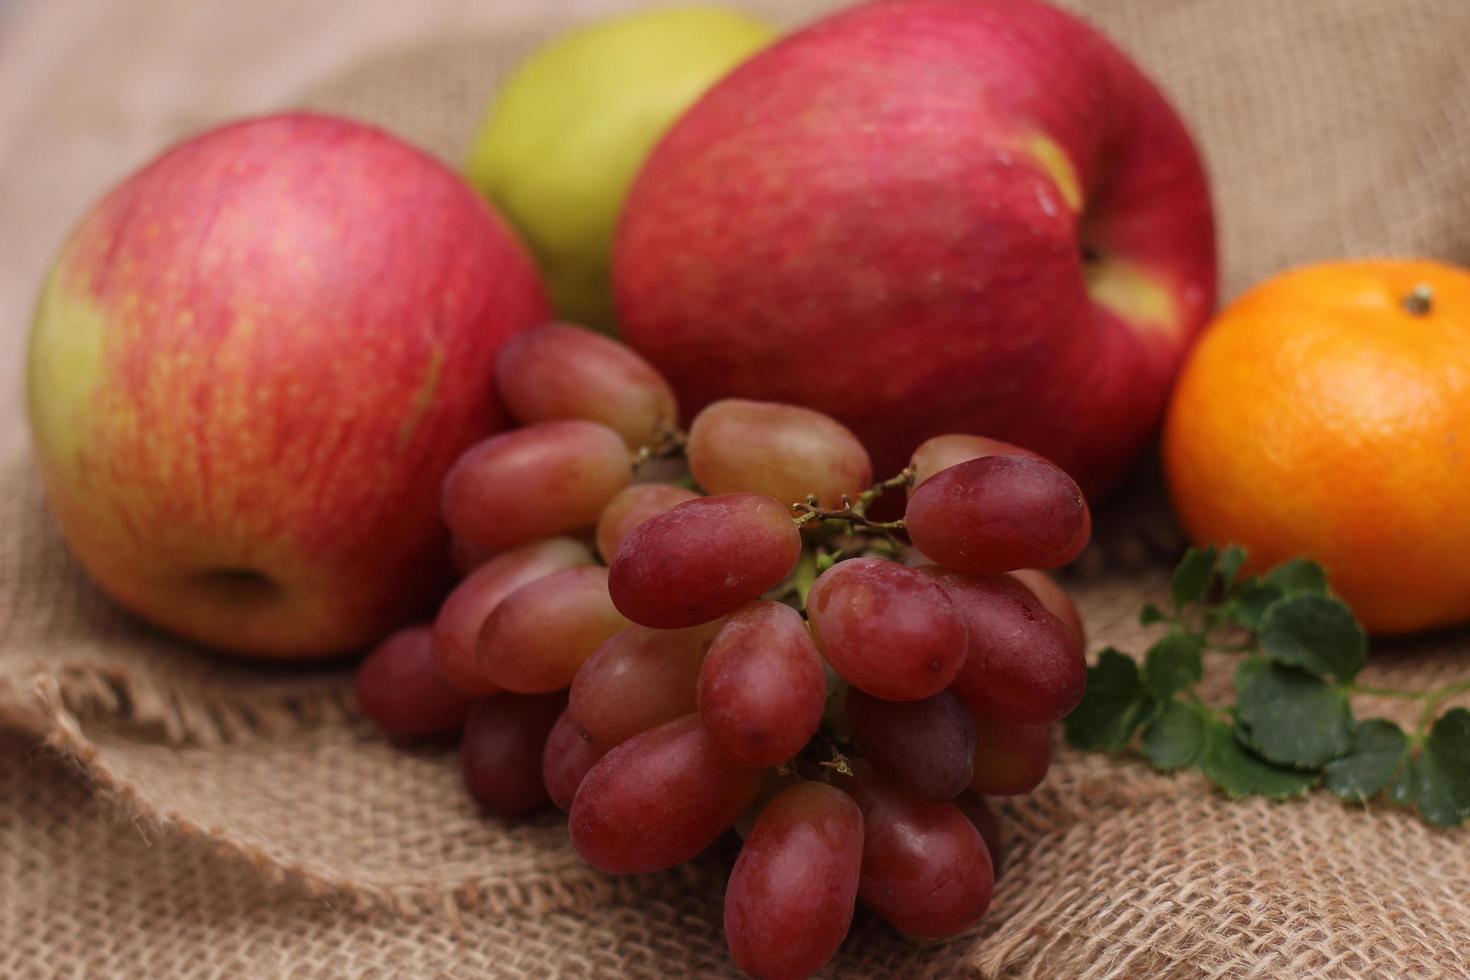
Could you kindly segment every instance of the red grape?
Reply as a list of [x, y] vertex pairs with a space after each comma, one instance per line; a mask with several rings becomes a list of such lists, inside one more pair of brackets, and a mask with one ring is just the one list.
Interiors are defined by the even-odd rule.
[[823, 782], [802, 782], [784, 791], [765, 808], [740, 853], [727, 884], [724, 907], [725, 936], [735, 963], [752, 976], [773, 980], [801, 980], [823, 967], [836, 953], [851, 925], [863, 855], [863, 818], [851, 796]]
[[786, 508], [772, 498], [752, 493], [738, 493], [698, 498], [682, 503], [643, 522], [625, 539], [610, 567], [609, 588], [617, 608], [633, 622], [654, 628], [673, 629], [697, 625], [727, 615], [781, 582], [794, 569], [802, 549], [801, 536]]
[[1077, 608], [1066, 591], [1046, 572], [1034, 569], [1020, 569], [1009, 573], [1029, 589], [1053, 615], [1057, 616], [1074, 633], [1083, 649], [1087, 648], [1085, 627]]
[[470, 699], [446, 683], [434, 666], [433, 645], [429, 628], [413, 627], [392, 634], [375, 647], [359, 667], [355, 678], [357, 698], [364, 714], [390, 736], [405, 738], [425, 737], [450, 733], [460, 728], [469, 710]]
[[959, 933], [979, 920], [987, 909], [993, 889], [994, 878], [989, 853], [978, 831], [954, 804], [924, 801], [876, 772], [869, 764], [855, 761], [854, 794], [864, 817], [865, 837], [859, 895], [881, 916], [905, 933], [928, 938], [942, 938]]
[[[905, 933], [939, 939], [966, 930], [985, 914], [1004, 852], [995, 816], [983, 796], [1028, 793], [1043, 779], [1051, 760], [1051, 725], [1080, 701], [1086, 673], [1082, 622], [1066, 593], [1042, 571], [1075, 558], [1090, 534], [1090, 513], [1075, 483], [1051, 463], [1020, 447], [971, 434], [935, 437], [914, 451], [905, 522], [913, 546], [907, 562], [843, 555], [812, 582], [797, 574], [804, 541], [788, 502], [839, 507], [872, 484], [869, 456], [849, 429], [806, 408], [734, 399], [714, 402], [694, 419], [686, 446], [689, 471], [710, 496], [667, 482], [634, 484], [631, 451], [670, 437], [677, 410], [670, 388], [649, 364], [611, 340], [555, 323], [513, 340], [497, 368], [501, 395], [525, 428], [493, 437], [466, 451], [445, 480], [441, 504], [463, 580], [444, 602], [433, 629], [396, 633], [364, 662], [357, 681], [365, 712], [392, 735], [434, 734], [463, 725], [460, 765], [470, 794], [495, 813], [522, 814], [549, 802], [566, 811], [572, 844], [588, 864], [612, 873], [647, 873], [689, 861], [734, 825], [746, 841], [727, 884], [724, 922], [732, 958], [748, 974], [769, 978], [804, 977], [825, 967], [848, 933], [857, 897]], [[852, 768], [818, 775], [808, 744], [821, 732], [831, 689], [845, 690], [829, 723]], [[786, 595], [810, 581], [804, 612], [763, 595]], [[603, 568], [580, 538], [593, 529]], [[827, 545], [857, 551], [855, 533]]]
[[635, 735], [696, 710], [696, 686], [704, 656], [720, 626], [719, 622], [681, 630], [656, 630], [630, 624], [601, 645], [577, 673], [571, 687], [570, 711], [581, 729], [605, 747], [612, 747]]
[[598, 552], [606, 562], [611, 562], [622, 543], [635, 528], [649, 518], [688, 500], [696, 499], [699, 494], [680, 486], [662, 483], [639, 483], [625, 488], [610, 500], [598, 518], [595, 535]]
[[489, 551], [497, 551], [570, 530], [592, 526], [609, 500], [632, 481], [632, 467], [627, 449], [618, 433], [598, 423], [577, 420], [541, 423], [490, 437], [467, 450], [455, 463], [445, 478], [442, 491], [442, 516], [454, 534]]
[[437, 668], [451, 685], [468, 694], [479, 696], [495, 692], [497, 688], [480, 670], [476, 651], [478, 636], [486, 620], [501, 600], [522, 586], [556, 572], [591, 564], [593, 558], [586, 546], [569, 538], [550, 538], [494, 556], [474, 571], [445, 599], [433, 626], [434, 657]]
[[970, 786], [975, 792], [990, 795], [1019, 795], [1031, 792], [1044, 778], [1049, 768], [1052, 754], [1052, 736], [1050, 726], [1025, 724], [979, 714], [973, 718], [977, 735], [972, 782]]
[[885, 775], [926, 800], [941, 802], [955, 798], [970, 785], [975, 758], [976, 726], [964, 705], [947, 690], [918, 701], [893, 702], [877, 698], [851, 687], [846, 694], [846, 716], [856, 743], [866, 759]]
[[644, 873], [668, 868], [694, 857], [724, 832], [756, 797], [761, 787], [761, 770], [734, 765], [721, 754], [695, 715], [688, 715], [634, 737], [609, 751], [586, 775], [576, 793], [568, 821], [572, 843], [581, 856], [592, 866], [612, 873]]
[[465, 784], [472, 797], [494, 813], [509, 816], [530, 812], [544, 804], [548, 797], [542, 774], [543, 748], [566, 700], [562, 693], [530, 696], [500, 693], [476, 702], [466, 723], [461, 745], [461, 769]]
[[788, 505], [804, 501], [813, 494], [824, 507], [840, 507], [843, 495], [855, 497], [872, 484], [872, 469], [866, 450], [854, 434], [834, 419], [813, 409], [791, 405], [731, 398], [715, 402], [701, 411], [691, 424], [686, 453], [695, 480], [711, 494], [745, 491], [761, 493]]
[[477, 642], [477, 668], [490, 682], [506, 690], [529, 694], [553, 691], [570, 686], [579, 668], [600, 645], [625, 626], [626, 621], [613, 606], [607, 590], [607, 570], [599, 565], [563, 570], [520, 587], [499, 603], [484, 624]]
[[787, 789], [801, 781], [801, 777], [793, 770], [785, 770], [774, 768], [767, 768], [762, 771], [762, 786], [756, 798], [742, 813], [733, 826], [742, 839], [747, 839], [753, 830], [757, 819], [769, 803]]
[[1005, 854], [1000, 824], [993, 810], [984, 798], [968, 791], [952, 802], [959, 808], [976, 828], [984, 841], [992, 863], [994, 877], [998, 880], [1003, 870]]
[[753, 602], [732, 615], [715, 638], [698, 676], [698, 710], [706, 728], [723, 753], [734, 761], [747, 766], [771, 766], [792, 758], [807, 744], [821, 723], [826, 697], [826, 680], [822, 662], [801, 615], [788, 606], [769, 600]]
[[919, 572], [885, 559], [859, 558], [839, 562], [818, 577], [807, 598], [807, 613], [816, 643], [832, 667], [852, 685], [878, 697], [893, 700], [915, 700], [931, 696], [948, 686], [962, 669], [966, 656], [966, 628], [945, 591]]
[[1092, 528], [1088, 509], [1079, 487], [1061, 470], [1047, 461], [1017, 456], [987, 456], [960, 463], [939, 472], [914, 491], [905, 512], [906, 527], [913, 544], [937, 563], [958, 570], [983, 573], [1059, 566], [1075, 558], [1086, 544]]
[[481, 547], [462, 538], [452, 537], [450, 544], [450, 558], [451, 564], [455, 571], [462, 578], [469, 575], [483, 564], [490, 558], [492, 553]]
[[1061, 719], [1075, 707], [1083, 695], [1087, 665], [1079, 642], [1063, 622], [1048, 611], [1030, 590], [1009, 575], [974, 575], [930, 565], [918, 570], [945, 588], [969, 631], [969, 655], [950, 689], [980, 716], [994, 716], [1037, 725]]
[[577, 789], [587, 772], [606, 753], [602, 747], [583, 732], [572, 717], [569, 708], [562, 711], [546, 739], [542, 756], [542, 777], [545, 788], [553, 804], [563, 811], [569, 811]]
[[989, 456], [1023, 456], [1040, 460], [1045, 458], [1020, 446], [983, 436], [967, 434], [949, 434], [930, 438], [919, 446], [911, 457], [910, 466], [914, 471], [914, 480], [909, 490], [910, 497], [916, 488], [940, 471], [969, 460]]
[[678, 422], [678, 407], [670, 386], [653, 366], [625, 345], [589, 330], [565, 323], [553, 323], [518, 334], [509, 340], [498, 355], [495, 374], [501, 396], [513, 416], [525, 424], [567, 419], [583, 419], [598, 422], [616, 431], [631, 449], [651, 445]]

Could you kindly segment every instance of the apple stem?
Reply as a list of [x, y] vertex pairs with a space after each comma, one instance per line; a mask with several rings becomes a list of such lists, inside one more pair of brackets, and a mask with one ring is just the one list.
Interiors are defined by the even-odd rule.
[[1421, 283], [1413, 287], [1403, 301], [1403, 305], [1407, 312], [1416, 317], [1421, 317], [1430, 313], [1433, 307], [1434, 293], [1433, 287], [1426, 283]]

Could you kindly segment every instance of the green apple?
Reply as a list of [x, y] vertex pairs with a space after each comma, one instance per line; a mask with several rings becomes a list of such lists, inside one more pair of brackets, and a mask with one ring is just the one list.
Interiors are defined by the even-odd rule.
[[602, 22], [561, 37], [535, 53], [502, 88], [476, 139], [468, 166], [469, 180], [507, 215], [540, 261], [559, 315], [606, 331], [614, 328], [608, 269], [612, 237], [631, 181], [656, 143], [677, 118], [713, 84], [773, 38], [775, 29], [733, 11], [697, 7], [660, 10]]

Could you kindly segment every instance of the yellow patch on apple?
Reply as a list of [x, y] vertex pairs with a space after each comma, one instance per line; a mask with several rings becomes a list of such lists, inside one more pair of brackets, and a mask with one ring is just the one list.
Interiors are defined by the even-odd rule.
[[87, 407], [102, 378], [105, 321], [100, 311], [63, 286], [59, 269], [46, 280], [35, 315], [27, 365], [27, 390], [34, 437], [54, 462], [71, 467], [82, 448], [89, 412]]
[[1040, 165], [1051, 178], [1069, 209], [1075, 214], [1081, 214], [1084, 202], [1081, 185], [1075, 167], [1064, 149], [1053, 139], [1040, 133], [1030, 138], [1025, 147], [1026, 152]]
[[1112, 256], [1084, 266], [1089, 295], [1097, 302], [1131, 325], [1173, 333], [1180, 323], [1180, 311], [1174, 296], [1165, 285], [1137, 264]]

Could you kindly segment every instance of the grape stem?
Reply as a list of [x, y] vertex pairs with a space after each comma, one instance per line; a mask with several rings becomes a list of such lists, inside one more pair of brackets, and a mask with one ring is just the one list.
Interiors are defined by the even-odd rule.
[[782, 776], [795, 777], [817, 781], [830, 782], [835, 774], [848, 777], [853, 776], [852, 757], [843, 747], [850, 747], [850, 742], [833, 730], [830, 719], [824, 719], [822, 726], [797, 756], [778, 765], [775, 770]]
[[879, 532], [902, 531], [906, 526], [903, 518], [885, 522], [873, 521], [866, 516], [866, 509], [887, 491], [914, 485], [915, 472], [911, 466], [893, 477], [875, 484], [854, 499], [844, 494], [841, 508], [823, 508], [815, 496], [809, 496], [805, 502], [794, 503], [791, 508], [798, 513], [793, 522], [799, 527], [818, 521], [834, 520], [847, 522], [857, 529], [864, 528]]
[[685, 453], [688, 437], [685, 431], [675, 428], [660, 428], [655, 442], [641, 447], [632, 455], [631, 464], [635, 469], [641, 465], [655, 459], [677, 458]]
[[800, 605], [798, 611], [805, 608], [808, 594], [821, 570], [818, 566], [816, 556], [809, 551], [803, 550], [802, 555], [792, 575], [792, 587]]

